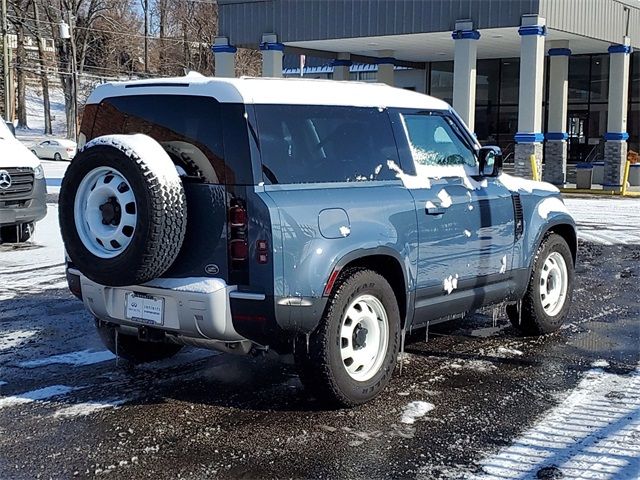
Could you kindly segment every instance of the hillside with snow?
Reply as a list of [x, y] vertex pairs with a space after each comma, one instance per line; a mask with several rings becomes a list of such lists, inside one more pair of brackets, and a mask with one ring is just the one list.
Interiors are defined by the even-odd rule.
[[[44, 104], [41, 86], [27, 85], [26, 90], [27, 128], [22, 128], [17, 131], [18, 136], [40, 136], [44, 135]], [[50, 98], [51, 116], [53, 135], [58, 137], [62, 137], [66, 136], [66, 121], [64, 95], [61, 87], [57, 86], [50, 86], [49, 90]]]

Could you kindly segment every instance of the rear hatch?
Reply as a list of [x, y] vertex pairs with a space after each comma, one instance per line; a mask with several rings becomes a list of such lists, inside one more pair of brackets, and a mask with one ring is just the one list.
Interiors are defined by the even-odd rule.
[[[201, 96], [154, 94], [135, 90], [135, 95], [117, 96], [104, 99], [98, 104], [86, 105], [81, 131], [87, 141], [102, 135], [142, 133], [151, 137], [162, 145], [174, 162], [182, 178], [187, 198], [187, 233], [180, 253], [173, 265], [162, 277], [207, 277], [221, 278], [231, 284], [243, 283], [248, 271], [247, 258], [238, 260], [238, 255], [247, 251], [246, 225], [242, 225], [246, 218], [245, 186], [253, 184], [243, 105], [217, 102], [214, 98]], [[224, 148], [225, 143], [234, 147]]]

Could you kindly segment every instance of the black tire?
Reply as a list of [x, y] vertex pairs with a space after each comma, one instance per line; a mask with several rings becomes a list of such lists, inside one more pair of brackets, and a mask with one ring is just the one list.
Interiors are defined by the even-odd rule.
[[[299, 340], [296, 346], [295, 359], [298, 366], [302, 383], [320, 402], [339, 407], [349, 407], [364, 403], [376, 397], [389, 383], [397, 360], [400, 342], [400, 315], [397, 300], [393, 290], [385, 278], [373, 271], [364, 269], [354, 269], [343, 273], [330, 298], [324, 315], [318, 328], [310, 336], [307, 349], [306, 338]], [[381, 302], [388, 317], [388, 341], [387, 350], [380, 368], [371, 378], [365, 381], [357, 381], [349, 375], [340, 355], [341, 341], [340, 331], [343, 317], [353, 301], [365, 294], [373, 295]]]
[[117, 349], [116, 346], [116, 328], [112, 325], [102, 322], [96, 321], [96, 327], [99, 335], [105, 347], [120, 358], [133, 364], [147, 363], [166, 359], [172, 357], [178, 353], [184, 346], [166, 342], [148, 342], [140, 340], [135, 336], [118, 333], [117, 338]]
[[61, 156], [57, 151], [54, 155], [54, 160], [57, 161], [62, 161], [62, 157]]
[[[153, 142], [153, 155], [142, 156], [120, 139], [127, 136], [117, 136], [118, 138], [106, 144], [93, 141], [70, 163], [63, 180], [59, 200], [59, 212], [61, 231], [66, 250], [73, 264], [85, 275], [92, 280], [103, 285], [122, 286], [144, 283], [161, 275], [168, 270], [177, 257], [184, 239], [187, 221], [186, 199], [182, 183], [170, 159], [159, 144], [148, 137], [142, 139], [146, 142]], [[74, 215], [74, 203], [79, 186], [84, 177], [98, 167], [115, 168], [129, 183], [136, 199], [137, 211], [137, 221], [129, 244], [117, 257], [103, 258], [92, 253], [83, 243], [77, 230]], [[141, 135], [137, 135], [136, 141], [140, 141]]]
[[[513, 326], [526, 335], [541, 335], [551, 333], [559, 329], [566, 318], [570, 309], [574, 283], [574, 269], [573, 256], [567, 243], [561, 236], [552, 233], [545, 236], [537, 252], [527, 290], [521, 302], [521, 312], [518, 312], [518, 304], [507, 305], [506, 312]], [[554, 252], [559, 253], [565, 261], [567, 272], [567, 288], [563, 306], [557, 313], [551, 316], [544, 309], [540, 293], [540, 283], [542, 271], [546, 260]]]
[[21, 224], [22, 225], [0, 227], [0, 241], [8, 243], [18, 243], [27, 242], [32, 236], [35, 230], [35, 224], [32, 222]]

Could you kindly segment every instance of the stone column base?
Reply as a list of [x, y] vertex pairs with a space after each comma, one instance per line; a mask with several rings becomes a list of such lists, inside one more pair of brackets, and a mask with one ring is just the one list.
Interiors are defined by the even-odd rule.
[[623, 140], [606, 140], [604, 150], [604, 174], [603, 187], [606, 189], [612, 189], [617, 191], [621, 190], [625, 165], [627, 157], [628, 147], [627, 141]]
[[564, 140], [547, 140], [546, 145], [544, 171], [543, 180], [551, 183], [555, 185], [564, 185], [566, 181], [567, 151], [567, 142]]
[[533, 143], [517, 143], [515, 146], [515, 154], [514, 158], [515, 164], [515, 175], [526, 178], [533, 179], [533, 173], [531, 167], [530, 156], [535, 154], [538, 172], [541, 177], [542, 172], [543, 144], [539, 142]]

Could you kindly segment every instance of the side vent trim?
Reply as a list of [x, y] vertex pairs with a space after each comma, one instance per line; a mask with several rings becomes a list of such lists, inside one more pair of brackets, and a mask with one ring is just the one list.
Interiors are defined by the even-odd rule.
[[512, 200], [514, 212], [515, 226], [515, 241], [518, 241], [522, 237], [524, 230], [524, 225], [523, 210], [521, 202], [520, 195], [514, 192], [512, 195]]

